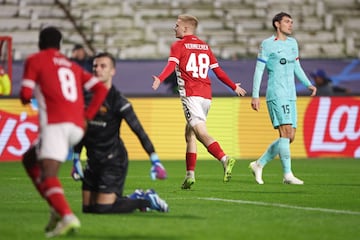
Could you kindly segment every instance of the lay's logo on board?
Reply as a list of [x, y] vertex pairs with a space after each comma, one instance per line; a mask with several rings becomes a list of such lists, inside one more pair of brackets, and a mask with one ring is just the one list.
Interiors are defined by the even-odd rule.
[[359, 114], [360, 108], [360, 99], [349, 97], [345, 98], [329, 97], [317, 97], [312, 99], [306, 109], [304, 123], [304, 141], [308, 157], [326, 157], [330, 156], [339, 157], [339, 156], [348, 157], [360, 158], [360, 118]]

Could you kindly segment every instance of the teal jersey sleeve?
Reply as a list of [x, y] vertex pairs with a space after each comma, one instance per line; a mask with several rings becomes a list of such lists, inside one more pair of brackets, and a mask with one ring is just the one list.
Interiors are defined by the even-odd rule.
[[301, 83], [307, 87], [308, 87], [312, 85], [310, 81], [306, 75], [300, 63], [300, 61], [298, 58], [295, 63], [295, 75]]
[[[267, 101], [278, 99], [296, 100], [295, 75], [299, 78], [299, 80], [307, 86], [310, 83], [302, 69], [298, 59], [298, 46], [297, 42], [293, 37], [289, 37], [285, 40], [279, 40], [274, 36], [266, 39], [262, 42], [258, 57], [257, 66], [260, 65], [259, 61], [264, 63], [268, 74], [268, 80], [266, 92], [266, 97]], [[256, 69], [254, 76], [254, 88], [260, 87], [261, 78], [259, 81], [258, 79], [261, 71], [257, 72]], [[257, 95], [253, 92], [253, 97]]]
[[264, 50], [263, 43], [262, 43], [258, 54], [257, 61], [254, 74], [253, 81], [253, 86], [252, 97], [255, 98], [259, 98], [260, 87], [264, 71], [266, 64], [266, 59], [267, 59], [266, 55], [266, 51]]

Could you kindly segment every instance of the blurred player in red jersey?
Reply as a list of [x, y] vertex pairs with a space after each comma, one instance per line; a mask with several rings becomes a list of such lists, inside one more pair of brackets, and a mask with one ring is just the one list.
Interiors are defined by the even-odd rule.
[[[85, 71], [78, 65], [73, 63], [60, 53], [61, 32], [55, 27], [47, 27], [40, 31], [39, 38], [39, 52], [30, 56], [26, 59], [21, 87], [20, 96], [23, 104], [30, 103], [33, 93], [38, 101], [39, 109], [39, 122], [40, 126], [39, 141], [26, 152], [23, 157], [23, 163], [26, 171], [41, 195], [49, 203], [51, 215], [49, 223], [45, 230], [47, 238], [66, 234], [80, 228], [80, 222], [71, 209], [65, 197], [63, 189], [57, 176], [60, 166], [66, 159], [69, 148], [78, 143], [83, 136], [86, 125], [86, 120], [93, 118], [107, 95], [107, 89], [97, 78]], [[86, 110], [84, 106], [83, 88], [91, 91], [95, 94]]]
[[223, 181], [228, 182], [231, 177], [231, 173], [236, 160], [226, 155], [216, 140], [208, 134], [206, 126], [206, 120], [208, 112], [210, 108], [212, 96], [211, 87], [211, 82], [208, 76], [208, 71], [211, 69], [221, 81], [233, 90], [239, 96], [244, 96], [247, 92], [240, 87], [240, 83], [234, 83], [222, 69], [219, 65], [208, 44], [194, 35], [198, 24], [198, 18], [187, 14], [183, 14], [178, 16], [174, 30], [176, 35], [179, 40], [172, 44], [170, 54], [167, 65], [159, 76], [153, 76], [153, 83], [152, 87], [155, 91], [163, 81], [176, 69], [177, 75], [178, 89], [187, 123], [185, 131], [186, 146], [186, 176], [181, 188], [184, 189], [190, 189], [195, 182], [195, 168], [197, 156], [197, 151], [196, 140], [199, 140], [207, 149], [209, 153], [223, 163], [224, 173]]

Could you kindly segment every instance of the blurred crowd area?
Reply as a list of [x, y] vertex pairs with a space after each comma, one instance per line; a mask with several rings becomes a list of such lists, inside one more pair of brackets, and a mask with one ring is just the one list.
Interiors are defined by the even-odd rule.
[[163, 59], [167, 57], [170, 44], [175, 40], [173, 29], [177, 15], [181, 13], [189, 13], [198, 17], [200, 22], [198, 30], [198, 35], [210, 44], [218, 58], [225, 59], [239, 59], [252, 57], [256, 55], [261, 40], [272, 34], [271, 18], [278, 12], [283, 11], [290, 13], [294, 21], [294, 36], [298, 39], [302, 58], [350, 58], [359, 57], [360, 43], [360, 0], [205, 0], [56, 0], [0, 0], [0, 35], [9, 35], [13, 37], [14, 60], [21, 60], [31, 53], [37, 50], [37, 37], [39, 28], [45, 25], [53, 25], [60, 28], [64, 33], [63, 51], [70, 57], [74, 44], [83, 44], [90, 55], [99, 51], [109, 51], [119, 59]]

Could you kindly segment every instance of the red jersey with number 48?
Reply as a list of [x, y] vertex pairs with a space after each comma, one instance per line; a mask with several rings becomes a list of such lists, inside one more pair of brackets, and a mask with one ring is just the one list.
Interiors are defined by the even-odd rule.
[[[176, 64], [177, 79], [178, 83], [180, 96], [200, 96], [209, 99], [213, 98], [212, 97], [211, 81], [208, 75], [209, 69], [213, 69], [220, 68], [216, 58], [213, 54], [208, 44], [203, 41], [194, 35], [188, 35], [172, 44], [168, 62], [175, 62]], [[235, 85], [222, 70], [220, 74], [215, 72], [219, 79], [233, 89], [235, 89]]]
[[[104, 88], [105, 92], [104, 97], [106, 96], [106, 88], [94, 77], [85, 71], [79, 66], [73, 63], [64, 56], [56, 49], [46, 49], [30, 56], [26, 59], [20, 95], [22, 100], [26, 102], [31, 96], [33, 91], [39, 105], [39, 109], [40, 125], [52, 123], [57, 123], [70, 122], [84, 128], [84, 116], [85, 118], [84, 105], [83, 88], [88, 90], [99, 84]], [[100, 102], [97, 106], [101, 106], [102, 98]], [[97, 109], [94, 110], [96, 114]]]

